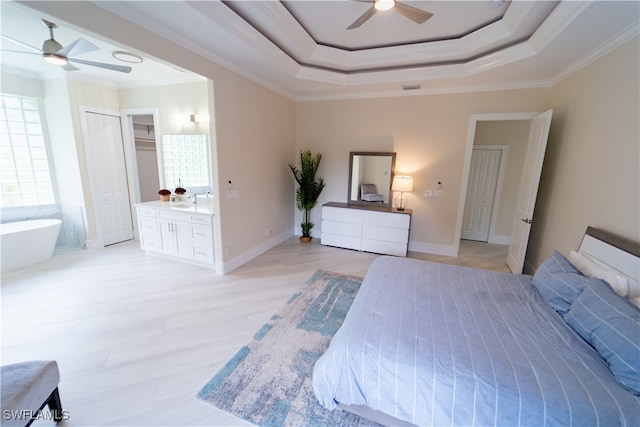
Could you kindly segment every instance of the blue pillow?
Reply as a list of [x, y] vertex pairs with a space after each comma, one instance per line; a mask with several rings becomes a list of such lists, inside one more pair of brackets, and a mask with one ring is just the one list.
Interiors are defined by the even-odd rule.
[[589, 279], [581, 274], [563, 255], [556, 251], [554, 251], [551, 256], [544, 261], [538, 268], [533, 276], [532, 283], [547, 303], [559, 313], [565, 315], [569, 310], [571, 304], [581, 293]]
[[636, 395], [640, 395], [640, 311], [628, 301], [616, 294], [604, 281], [593, 279], [573, 303], [568, 314], [564, 317], [566, 322], [581, 336], [594, 347], [602, 358], [606, 361], [617, 381], [624, 387]]

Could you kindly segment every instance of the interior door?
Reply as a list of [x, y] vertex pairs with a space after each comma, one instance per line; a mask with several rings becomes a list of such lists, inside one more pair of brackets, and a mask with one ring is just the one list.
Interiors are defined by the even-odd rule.
[[540, 178], [548, 137], [553, 110], [549, 110], [531, 119], [530, 130], [522, 182], [512, 228], [511, 241], [507, 257], [507, 264], [513, 273], [522, 273], [530, 231]]
[[91, 184], [96, 215], [99, 219], [100, 234], [105, 246], [133, 239], [133, 228], [123, 144], [120, 117], [111, 115], [86, 111], [85, 116], [86, 127], [84, 137], [88, 154], [91, 158], [90, 172]]
[[469, 240], [488, 242], [490, 228], [502, 153], [500, 149], [492, 149], [474, 148], [472, 154], [466, 200], [464, 209], [461, 238]]

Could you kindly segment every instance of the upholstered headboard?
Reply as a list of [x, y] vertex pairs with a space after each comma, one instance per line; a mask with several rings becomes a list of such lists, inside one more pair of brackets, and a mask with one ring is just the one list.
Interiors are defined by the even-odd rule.
[[578, 253], [585, 255], [604, 268], [615, 272], [628, 278], [629, 293], [628, 297], [633, 298], [640, 297], [640, 242], [636, 242], [593, 227], [588, 226], [578, 249]]

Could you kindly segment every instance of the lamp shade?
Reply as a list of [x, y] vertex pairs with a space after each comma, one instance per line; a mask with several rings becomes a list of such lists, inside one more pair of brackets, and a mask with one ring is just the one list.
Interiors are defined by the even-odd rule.
[[392, 187], [392, 191], [405, 192], [409, 192], [413, 191], [413, 177], [409, 176], [395, 176], [393, 182]]

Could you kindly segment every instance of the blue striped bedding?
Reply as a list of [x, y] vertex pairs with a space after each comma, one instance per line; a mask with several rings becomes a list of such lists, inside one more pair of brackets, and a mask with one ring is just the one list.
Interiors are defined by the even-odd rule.
[[494, 272], [408, 259], [381, 257], [374, 261], [342, 326], [333, 339], [329, 349], [316, 363], [313, 375], [313, 388], [321, 404], [331, 410], [341, 405], [362, 405], [415, 425], [536, 425], [591, 426], [640, 425], [640, 399], [619, 385], [597, 352], [572, 330], [559, 315], [544, 302], [531, 283], [531, 276]]

